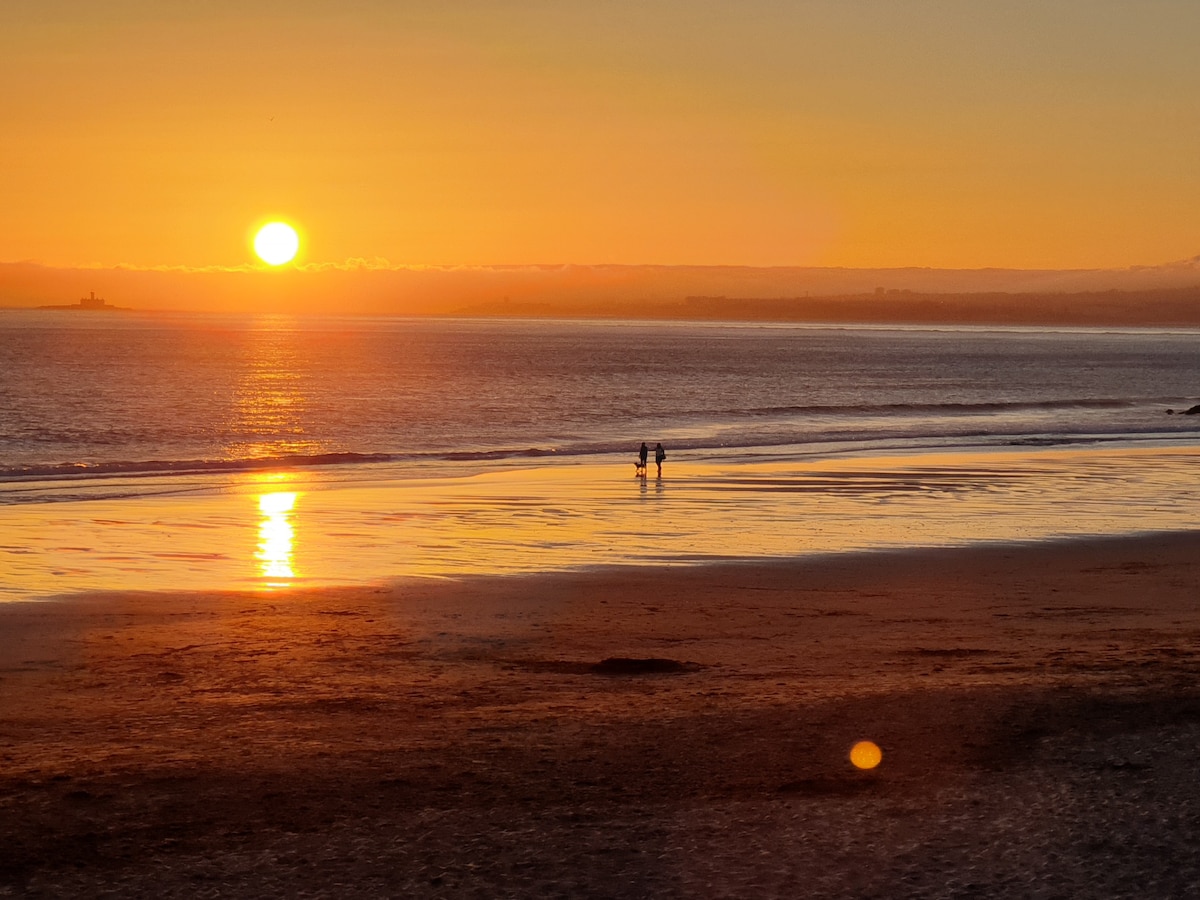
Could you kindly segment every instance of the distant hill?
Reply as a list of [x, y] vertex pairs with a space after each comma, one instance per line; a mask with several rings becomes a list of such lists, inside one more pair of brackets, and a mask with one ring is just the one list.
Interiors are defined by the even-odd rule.
[[690, 297], [679, 305], [677, 314], [688, 318], [705, 319], [734, 317], [741, 320], [817, 322], [1006, 325], [1200, 326], [1200, 287], [1161, 290], [1060, 293], [970, 293], [938, 294], [896, 290], [867, 294], [779, 299], [741, 299]]
[[310, 265], [271, 270], [253, 266], [189, 268], [54, 268], [31, 263], [0, 263], [0, 306], [33, 307], [58, 303], [89, 289], [143, 310], [414, 315], [742, 319], [796, 321], [1012, 323], [1016, 324], [1199, 325], [1200, 257], [1169, 264], [1116, 270], [1024, 270], [858, 269], [786, 267], [567, 265], [425, 267], [394, 266], [382, 260]]
[[948, 324], [1058, 326], [1115, 326], [1136, 327], [1171, 326], [1200, 327], [1200, 286], [1183, 288], [1129, 291], [942, 293], [882, 289], [871, 293], [777, 298], [691, 296], [679, 301], [644, 300], [640, 301], [554, 303], [501, 301], [460, 308], [459, 316], [537, 318], [560, 316], [633, 319], [642, 318], [687, 320], [870, 324]]

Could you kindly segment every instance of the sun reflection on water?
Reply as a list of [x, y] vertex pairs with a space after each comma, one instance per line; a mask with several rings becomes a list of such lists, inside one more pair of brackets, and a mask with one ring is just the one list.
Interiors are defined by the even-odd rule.
[[311, 374], [305, 372], [304, 351], [294, 319], [286, 316], [263, 316], [245, 337], [227, 425], [228, 439], [225, 450], [232, 458], [268, 458], [319, 452], [320, 446], [309, 433], [312, 396]]
[[298, 496], [296, 492], [274, 492], [258, 495], [258, 505], [262, 518], [259, 524], [259, 543], [255, 556], [259, 563], [261, 575], [268, 587], [287, 587], [296, 576], [292, 564], [294, 532], [290, 517]]

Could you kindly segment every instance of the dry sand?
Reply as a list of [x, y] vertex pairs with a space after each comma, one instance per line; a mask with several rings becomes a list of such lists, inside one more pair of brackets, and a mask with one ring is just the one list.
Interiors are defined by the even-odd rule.
[[[396, 584], [351, 590], [229, 595], [114, 595], [0, 606], [0, 896], [243, 897], [1200, 897], [1200, 533], [1065, 544], [838, 556], [817, 560]], [[884, 763], [871, 773], [852, 769], [846, 752], [861, 737], [881, 745]]]

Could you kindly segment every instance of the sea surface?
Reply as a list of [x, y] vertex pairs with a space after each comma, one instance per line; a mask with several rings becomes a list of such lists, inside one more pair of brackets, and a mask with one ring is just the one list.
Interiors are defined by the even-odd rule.
[[[1188, 528], [1195, 508], [1200, 416], [1168, 415], [1200, 403], [1200, 333], [1194, 329], [1112, 330], [253, 316], [0, 310], [0, 590], [13, 596], [129, 586], [259, 586], [308, 579], [317, 584], [399, 574], [537, 570], [582, 565], [791, 554], [808, 550]], [[268, 576], [262, 558], [263, 497], [274, 494], [275, 516], [290, 528], [289, 563]], [[632, 464], [641, 441], [668, 448], [662, 478], [635, 479]], [[663, 501], [649, 520], [624, 504], [649, 497]], [[621, 534], [653, 534], [628, 546]], [[163, 540], [185, 547], [164, 556]]]

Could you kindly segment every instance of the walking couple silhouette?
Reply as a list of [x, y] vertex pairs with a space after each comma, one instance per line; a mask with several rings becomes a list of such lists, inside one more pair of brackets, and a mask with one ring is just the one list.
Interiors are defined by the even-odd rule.
[[[640, 476], [645, 477], [647, 473], [647, 463], [649, 452], [647, 445], [644, 441], [640, 447], [637, 461], [635, 464], [635, 473]], [[657, 469], [657, 477], [661, 477], [662, 473], [662, 464], [666, 457], [665, 451], [661, 443], [657, 443], [655, 449], [655, 461]]]

